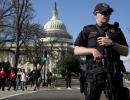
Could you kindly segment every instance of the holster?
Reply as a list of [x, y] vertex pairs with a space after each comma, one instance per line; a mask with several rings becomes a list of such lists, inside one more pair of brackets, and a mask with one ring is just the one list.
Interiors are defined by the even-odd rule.
[[95, 86], [95, 81], [92, 79], [90, 79], [84, 83], [84, 94], [86, 95], [90, 95], [91, 94], [91, 90], [92, 92]]

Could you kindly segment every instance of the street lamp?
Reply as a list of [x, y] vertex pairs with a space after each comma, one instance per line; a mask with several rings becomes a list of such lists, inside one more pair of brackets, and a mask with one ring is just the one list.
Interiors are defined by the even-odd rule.
[[47, 55], [47, 50], [45, 50], [44, 53], [44, 55], [42, 59], [43, 59], [44, 63], [44, 77], [43, 86], [46, 86], [46, 61], [48, 60]]

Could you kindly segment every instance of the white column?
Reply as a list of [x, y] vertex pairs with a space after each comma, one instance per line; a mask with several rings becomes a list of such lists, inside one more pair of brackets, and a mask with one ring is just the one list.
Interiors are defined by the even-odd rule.
[[25, 57], [21, 56], [21, 61], [22, 65], [24, 62], [24, 58]]
[[11, 57], [10, 60], [10, 64], [13, 65], [13, 57]]
[[3, 62], [7, 62], [7, 57], [5, 57], [5, 61]]

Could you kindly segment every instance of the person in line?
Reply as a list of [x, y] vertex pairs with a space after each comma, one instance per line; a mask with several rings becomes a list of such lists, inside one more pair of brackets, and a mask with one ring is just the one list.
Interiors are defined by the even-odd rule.
[[[99, 100], [100, 98], [101, 92], [106, 90], [108, 87], [108, 81], [111, 83], [114, 88], [114, 94], [113, 93], [113, 91], [108, 91], [104, 93], [106, 93], [106, 97], [110, 100], [113, 100], [113, 98], [112, 94], [116, 100], [126, 100], [127, 97], [122, 94], [125, 94], [123, 90], [124, 89], [123, 82], [123, 77], [122, 72], [125, 72], [124, 67], [121, 60], [120, 61], [120, 56], [127, 56], [128, 54], [128, 45], [125, 38], [123, 33], [121, 29], [120, 30], [119, 25], [117, 22], [113, 24], [111, 24], [109, 23], [110, 17], [113, 11], [114, 11], [108, 4], [104, 3], [100, 3], [96, 5], [94, 9], [93, 14], [96, 20], [96, 24], [92, 25], [88, 25], [83, 28], [83, 29], [79, 34], [74, 44], [75, 45], [74, 50], [74, 54], [77, 55], [82, 56], [86, 56], [86, 68], [84, 77], [85, 83], [84, 81], [83, 91], [82, 91], [85, 95], [85, 100]], [[111, 81], [107, 79], [109, 78], [107, 67], [108, 68], [112, 68], [113, 70], [112, 75], [113, 73], [113, 77]], [[110, 65], [112, 65], [108, 67], [108, 65], [106, 68], [106, 63]], [[107, 92], [112, 92], [112, 93], [107, 94]]]
[[36, 70], [35, 78], [35, 82], [34, 91], [39, 90], [40, 89], [41, 77], [41, 69], [38, 67]]
[[29, 81], [31, 88], [34, 87], [35, 82], [35, 78], [32, 71], [28, 74], [29, 78], [28, 76], [29, 80]]
[[8, 86], [7, 90], [10, 91], [10, 89], [13, 85], [14, 92], [16, 89], [16, 75], [13, 69], [11, 69], [9, 76], [9, 88]]
[[52, 82], [52, 72], [48, 72], [47, 75], [47, 87], [50, 86], [51, 88]]
[[21, 68], [18, 68], [16, 79], [16, 90], [21, 89], [22, 89], [21, 78], [22, 71]]
[[52, 79], [52, 87], [54, 88], [56, 84], [56, 76], [53, 72]]
[[65, 77], [66, 87], [67, 89], [71, 89], [71, 73], [67, 71], [65, 73]]
[[6, 90], [5, 89], [5, 85], [6, 77], [6, 73], [4, 69], [4, 67], [2, 67], [0, 73], [0, 90], [2, 86], [2, 91]]
[[[36, 67], [33, 67], [33, 69], [29, 74], [29, 78], [31, 86], [32, 87], [35, 87], [36, 85], [36, 81], [35, 83], [36, 79]], [[34, 89], [35, 89], [36, 88], [34, 88]]]
[[22, 86], [21, 84], [22, 88], [23, 92], [26, 88], [27, 91], [27, 82], [28, 76], [26, 72], [25, 73], [25, 69], [22, 69], [21, 78], [21, 82]]

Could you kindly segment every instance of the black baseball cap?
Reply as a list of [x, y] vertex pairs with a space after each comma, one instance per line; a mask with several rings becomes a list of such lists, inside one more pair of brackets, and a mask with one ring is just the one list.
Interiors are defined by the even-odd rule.
[[97, 13], [108, 12], [112, 13], [114, 11], [108, 4], [104, 3], [101, 3], [97, 4], [95, 8], [93, 13]]

